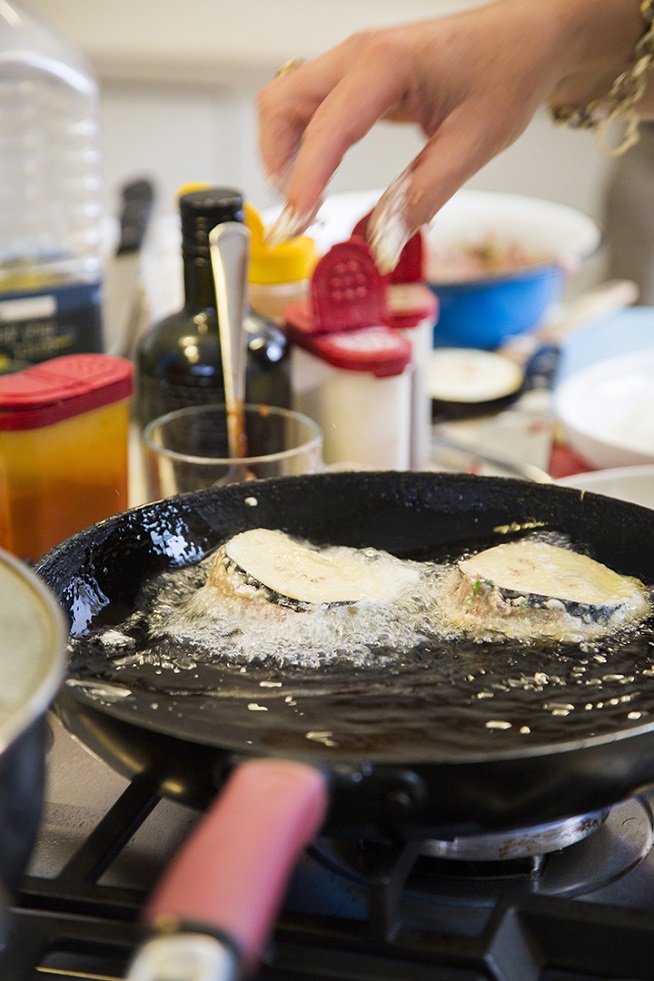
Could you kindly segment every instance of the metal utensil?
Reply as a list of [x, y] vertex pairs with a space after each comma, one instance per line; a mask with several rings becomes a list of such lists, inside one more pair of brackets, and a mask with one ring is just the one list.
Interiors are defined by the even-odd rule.
[[243, 413], [248, 336], [244, 324], [247, 272], [250, 232], [244, 224], [237, 222], [223, 222], [209, 232], [209, 240], [214, 281], [223, 366], [224, 383], [228, 422], [228, 444], [231, 457], [244, 456], [247, 450]]

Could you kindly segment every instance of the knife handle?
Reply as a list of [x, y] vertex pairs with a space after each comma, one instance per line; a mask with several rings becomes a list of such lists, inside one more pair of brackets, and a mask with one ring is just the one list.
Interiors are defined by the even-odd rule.
[[154, 195], [152, 183], [146, 179], [140, 179], [131, 182], [124, 186], [122, 193], [123, 208], [120, 220], [120, 240], [116, 251], [117, 255], [139, 251], [142, 245], [154, 202]]

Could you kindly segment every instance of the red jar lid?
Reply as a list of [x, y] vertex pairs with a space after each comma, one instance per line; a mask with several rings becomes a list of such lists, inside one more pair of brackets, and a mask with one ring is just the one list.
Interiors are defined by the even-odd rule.
[[18, 372], [0, 377], [0, 430], [24, 430], [46, 426], [128, 397], [132, 391], [132, 364], [125, 358], [101, 354], [72, 354], [49, 360]]

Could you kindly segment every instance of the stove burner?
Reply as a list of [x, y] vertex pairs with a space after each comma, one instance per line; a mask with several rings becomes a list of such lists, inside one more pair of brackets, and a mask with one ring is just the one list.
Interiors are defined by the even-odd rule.
[[532, 828], [515, 831], [456, 837], [448, 840], [432, 839], [424, 843], [421, 854], [436, 858], [491, 862], [517, 859], [529, 857], [533, 858], [537, 867], [541, 864], [543, 856], [570, 846], [597, 830], [605, 821], [608, 813], [608, 809], [586, 815], [540, 825]]
[[[602, 812], [557, 826], [559, 846], [546, 854], [517, 856], [507, 854], [511, 836], [493, 835], [474, 839], [478, 847], [474, 860], [453, 844], [446, 857], [439, 851], [442, 842], [427, 841], [394, 846], [348, 840], [321, 840], [313, 849], [314, 856], [326, 867], [359, 887], [373, 892], [380, 882], [388, 878], [387, 869], [393, 868], [395, 898], [398, 905], [428, 900], [445, 908], [467, 904], [477, 909], [490, 908], [500, 900], [511, 901], [536, 893], [546, 896], [588, 897], [618, 881], [648, 856], [654, 842], [652, 810], [642, 798], [635, 798], [614, 806], [606, 813]], [[553, 841], [548, 838], [549, 825], [538, 829], [547, 850]], [[493, 848], [503, 838], [505, 854], [493, 857]], [[564, 847], [560, 844], [569, 836], [571, 841]]]

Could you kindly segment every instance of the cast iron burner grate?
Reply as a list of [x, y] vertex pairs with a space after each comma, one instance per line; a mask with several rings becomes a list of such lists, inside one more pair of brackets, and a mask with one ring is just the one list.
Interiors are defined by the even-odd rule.
[[[333, 919], [317, 924], [312, 917], [282, 916], [265, 962], [258, 976], [259, 981], [430, 981], [620, 981], [650, 981], [654, 956], [654, 930], [650, 914], [536, 897], [517, 907], [499, 908], [482, 938], [425, 937], [404, 931], [390, 944], [374, 940], [366, 927]], [[104, 915], [91, 917], [22, 907], [12, 912], [11, 945], [0, 960], [2, 981], [118, 981], [125, 976], [128, 960], [137, 940], [137, 928]]]
[[[456, 911], [446, 924], [430, 929], [397, 919], [398, 886], [409, 876], [415, 849], [397, 849], [394, 861], [381, 863], [371, 881], [370, 920], [312, 912], [282, 911], [257, 981], [533, 981], [650, 981], [654, 976], [654, 891], [650, 908], [633, 908], [552, 896], [526, 895], [510, 901], [498, 900], [480, 931], [473, 936], [456, 933]], [[124, 978], [130, 957], [140, 938], [138, 918], [145, 892], [100, 883], [102, 876], [137, 828], [160, 802], [145, 780], [136, 779], [127, 788], [55, 878], [26, 877], [18, 900], [8, 914], [5, 946], [0, 953], [0, 980], [8, 981], [111, 981]]]

